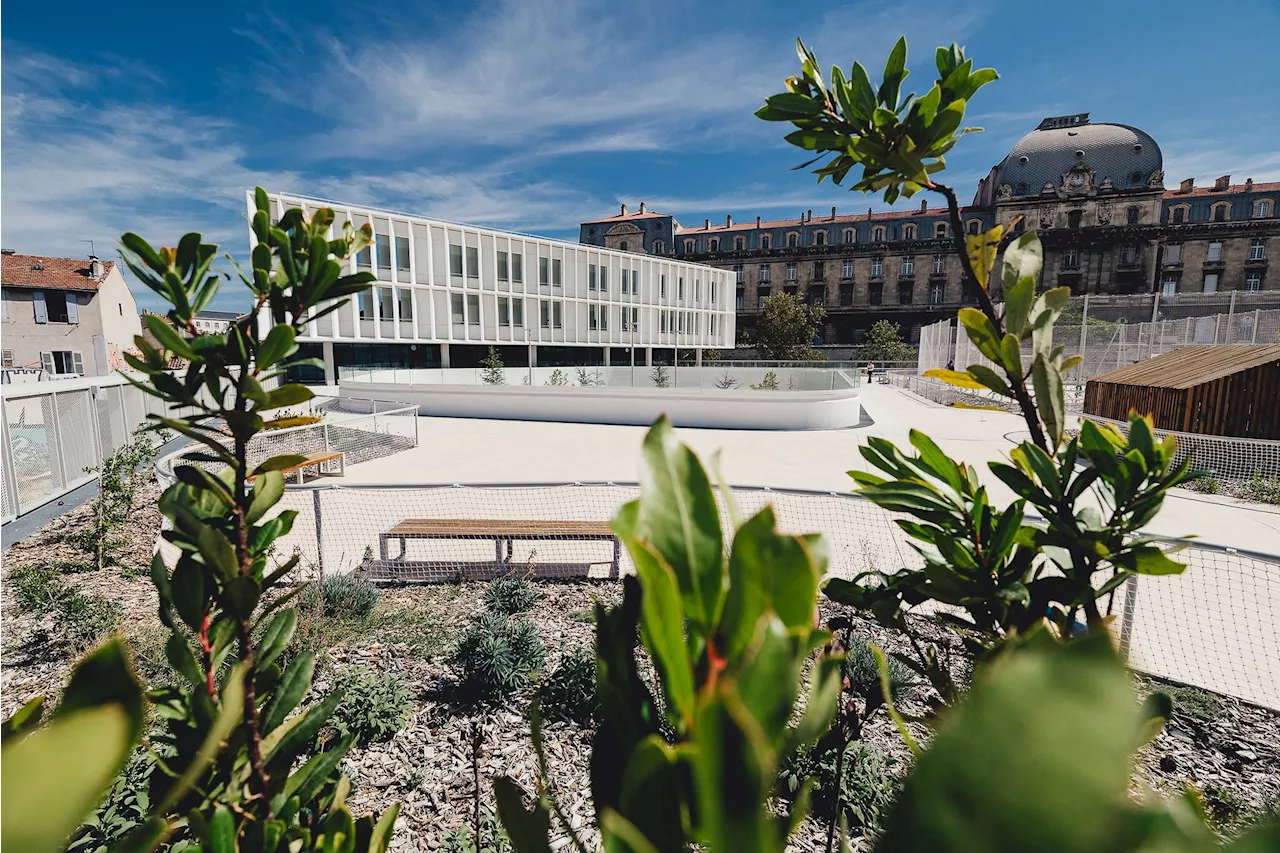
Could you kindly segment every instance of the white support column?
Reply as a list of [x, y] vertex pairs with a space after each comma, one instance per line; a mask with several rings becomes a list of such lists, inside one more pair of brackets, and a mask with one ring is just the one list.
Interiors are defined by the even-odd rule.
[[653, 361], [652, 347], [645, 347], [645, 362], [644, 360], [645, 367], [652, 367]]
[[610, 366], [610, 347], [607, 341], [603, 344], [603, 366], [608, 367]]
[[530, 367], [537, 367], [537, 345], [532, 343], [528, 344], [528, 358]]
[[324, 363], [324, 369], [325, 385], [337, 385], [336, 365], [332, 341], [324, 341], [322, 344], [322, 356]]
[[450, 367], [450, 360], [449, 343], [440, 343], [441, 365], [442, 368], [447, 369]]
[[702, 349], [702, 347], [695, 348], [695, 366], [700, 367], [702, 366]]

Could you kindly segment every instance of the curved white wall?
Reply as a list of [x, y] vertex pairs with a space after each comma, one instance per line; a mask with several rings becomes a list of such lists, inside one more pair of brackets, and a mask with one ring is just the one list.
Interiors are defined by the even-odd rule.
[[340, 396], [361, 399], [396, 399], [420, 405], [420, 414], [427, 416], [641, 425], [648, 425], [665, 412], [676, 426], [776, 430], [837, 429], [857, 425], [861, 414], [857, 387], [831, 391], [774, 391], [597, 387], [437, 385], [340, 381]]

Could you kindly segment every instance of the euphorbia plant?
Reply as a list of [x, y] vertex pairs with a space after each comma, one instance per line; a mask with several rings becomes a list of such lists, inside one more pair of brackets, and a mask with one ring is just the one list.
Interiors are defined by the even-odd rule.
[[[306, 323], [341, 306], [344, 297], [368, 287], [373, 274], [344, 272], [344, 261], [371, 241], [371, 229], [345, 223], [340, 236], [332, 237], [333, 211], [290, 209], [273, 222], [268, 196], [259, 188], [251, 224], [254, 241], [249, 272], [240, 276], [253, 298], [252, 310], [222, 334], [199, 333], [192, 318], [212, 301], [224, 275], [212, 269], [217, 249], [190, 232], [173, 248], [155, 249], [135, 233], [122, 236], [123, 258], [136, 277], [172, 306], [166, 314], [143, 317], [159, 345], [135, 337], [140, 354], [124, 356], [146, 379], [131, 382], [166, 403], [170, 414], [153, 418], [156, 425], [184, 434], [203, 447], [174, 469], [178, 481], [160, 497], [160, 509], [172, 524], [163, 535], [178, 551], [172, 564], [157, 552], [151, 567], [162, 622], [170, 629], [165, 655], [180, 679], [149, 694], [162, 728], [153, 739], [168, 746], [151, 780], [152, 817], [124, 844], [127, 850], [146, 850], [179, 838], [209, 853], [358, 852], [386, 850], [398, 807], [391, 807], [379, 818], [354, 819], [344, 804], [350, 784], [337, 768], [351, 744], [350, 736], [298, 766], [340, 700], [336, 693], [298, 710], [310, 688], [316, 659], [304, 651], [282, 669], [279, 663], [297, 624], [288, 602], [294, 593], [280, 590], [299, 558], [272, 560], [273, 543], [290, 531], [296, 512], [275, 510], [285, 488], [281, 470], [306, 461], [301, 455], [281, 454], [249, 466], [249, 445], [258, 433], [275, 425], [275, 412], [313, 397], [304, 385], [278, 384], [297, 349], [294, 337]], [[133, 709], [124, 678], [97, 678], [75, 692], [107, 707], [99, 736], [112, 748], [97, 764], [118, 769], [142, 726], [136, 712], [123, 740], [108, 711], [117, 705]], [[64, 748], [44, 750], [47, 774], [73, 773], [74, 755]], [[27, 725], [19, 743], [28, 754], [40, 744], [64, 745], [60, 739]], [[5, 839], [18, 816], [10, 809], [9, 741], [5, 741]], [[111, 774], [92, 777], [100, 796], [111, 783]], [[70, 801], [86, 815], [94, 800], [81, 796]], [[167, 368], [174, 355], [187, 361], [177, 376]], [[55, 718], [48, 731], [65, 732], [68, 721]], [[66, 831], [60, 822], [42, 840]]]
[[[884, 624], [906, 629], [906, 612], [927, 602], [950, 606], [938, 615], [961, 635], [970, 651], [981, 656], [1048, 618], [1060, 636], [1071, 636], [1082, 612], [1089, 632], [1103, 632], [1107, 616], [1099, 603], [1132, 573], [1175, 574], [1184, 568], [1140, 530], [1156, 515], [1169, 488], [1199, 475], [1174, 462], [1174, 441], [1155, 442], [1149, 421], [1134, 414], [1126, 437], [1111, 427], [1084, 422], [1078, 436], [1067, 436], [1062, 375], [1080, 360], [1053, 343], [1053, 327], [1070, 294], [1066, 286], [1037, 292], [1042, 264], [1041, 244], [1034, 231], [1013, 235], [999, 225], [982, 234], [966, 236], [955, 191], [935, 178], [945, 167], [944, 156], [970, 128], [961, 129], [968, 100], [998, 76], [993, 69], [978, 69], [957, 45], [936, 50], [937, 79], [922, 97], [900, 94], [906, 72], [906, 39], [899, 39], [891, 52], [881, 84], [875, 88], [858, 62], [848, 75], [834, 67], [827, 85], [811, 52], [798, 42], [802, 73], [786, 80], [787, 92], [767, 98], [757, 116], [798, 126], [787, 140], [818, 155], [813, 161], [831, 158], [815, 172], [840, 184], [855, 165], [863, 172], [850, 189], [883, 193], [886, 201], [928, 190], [945, 197], [952, 236], [968, 287], [980, 306], [959, 309], [959, 322], [975, 346], [991, 363], [925, 373], [962, 387], [986, 389], [1015, 401], [1029, 436], [1010, 452], [1008, 461], [990, 462], [991, 472], [1018, 497], [1003, 508], [996, 507], [974, 467], [950, 458], [922, 432], [911, 431], [912, 454], [881, 438], [871, 438], [860, 452], [879, 473], [849, 471], [864, 497], [909, 517], [898, 520], [921, 555], [925, 566], [827, 582], [828, 596], [870, 611]], [[950, 703], [958, 696], [952, 677], [935, 651], [916, 642], [916, 655], [903, 658], [936, 686], [939, 700]], [[1002, 305], [990, 293], [993, 266], [1001, 255]], [[1032, 519], [1025, 510], [1029, 502], [1044, 518]]]

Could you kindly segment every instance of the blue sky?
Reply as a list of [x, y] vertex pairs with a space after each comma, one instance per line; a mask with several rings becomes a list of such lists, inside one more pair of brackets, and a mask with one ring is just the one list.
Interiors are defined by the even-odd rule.
[[[115, 257], [118, 234], [129, 229], [169, 246], [194, 229], [239, 257], [247, 252], [243, 191], [255, 185], [576, 240], [578, 223], [643, 201], [690, 224], [710, 219], [796, 216], [803, 208], [861, 210], [884, 205], [789, 170], [803, 153], [782, 143], [783, 128], [754, 119], [751, 112], [796, 69], [793, 38], [803, 36], [824, 64], [881, 66], [895, 38], [905, 32], [911, 45], [909, 90], [923, 91], [931, 84], [933, 47], [955, 41], [1003, 76], [970, 105], [969, 122], [987, 130], [964, 140], [949, 159], [948, 179], [968, 198], [979, 177], [1044, 116], [1089, 111], [1094, 119], [1132, 124], [1151, 132], [1163, 149], [1168, 186], [1187, 176], [1280, 179], [1280, 111], [1275, 92], [1274, 51], [1280, 40], [1280, 6], [1273, 0], [1220, 3], [1079, 0], [1050, 6], [1024, 2], [871, 2], [803, 4], [759, 1], [612, 3], [593, 0], [526, 0], [400, 4], [132, 3], [113, 5], [68, 2], [8, 4], [3, 12], [0, 244], [22, 252], [72, 256], [87, 253], [90, 238], [102, 257]], [[234, 310], [247, 304], [239, 288], [227, 284], [214, 307]], [[135, 287], [140, 306], [158, 307], [150, 292]]]

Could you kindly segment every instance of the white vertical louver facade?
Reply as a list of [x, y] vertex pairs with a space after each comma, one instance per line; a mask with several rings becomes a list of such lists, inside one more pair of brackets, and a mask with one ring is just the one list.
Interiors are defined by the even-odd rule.
[[[735, 341], [734, 291], [727, 271], [705, 265], [436, 220], [354, 205], [284, 194], [269, 194], [275, 218], [294, 206], [310, 212], [325, 206], [335, 210], [334, 234], [340, 234], [344, 222], [372, 226], [376, 244], [348, 263], [350, 271], [369, 270], [379, 279], [369, 292], [352, 297], [346, 306], [310, 324], [299, 340], [308, 342], [588, 346], [593, 347], [732, 348]], [[254, 201], [250, 191], [247, 210], [253, 215]]]

